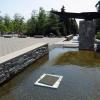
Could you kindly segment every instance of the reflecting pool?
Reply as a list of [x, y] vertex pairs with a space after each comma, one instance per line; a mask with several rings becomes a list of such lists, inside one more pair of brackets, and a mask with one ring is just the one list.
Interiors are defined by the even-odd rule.
[[67, 52], [66, 52], [61, 55], [57, 58], [56, 64], [60, 65], [64, 65], [69, 64], [78, 65], [82, 67], [82, 66], [85, 67], [99, 67], [100, 65], [100, 53], [99, 52], [89, 51], [69, 51]]
[[[85, 64], [83, 63], [79, 64], [75, 62], [81, 62], [86, 58], [85, 53], [83, 56], [81, 52], [81, 54], [77, 54], [77, 52], [78, 50], [79, 49], [67, 48], [56, 48], [51, 51], [50, 51], [49, 55], [47, 55], [43, 57], [24, 70], [22, 73], [20, 73], [8, 82], [1, 86], [0, 87], [0, 100], [100, 100], [100, 62], [97, 61], [98, 64], [94, 65], [89, 63], [90, 64], [88, 68], [88, 66], [85, 62]], [[63, 78], [60, 84], [58, 89], [53, 89], [39, 86], [35, 86], [34, 83], [43, 73], [50, 74], [54, 74], [63, 76]], [[99, 54], [95, 55], [96, 59], [100, 59], [99, 56]], [[83, 57], [80, 61], [78, 58], [80, 58], [80, 55], [85, 57]], [[94, 58], [94, 56], [89, 54], [89, 56], [88, 57]], [[72, 59], [71, 56], [68, 56], [69, 54], [70, 53], [72, 54]], [[90, 62], [90, 58], [87, 59], [89, 59]], [[71, 62], [75, 61], [74, 62], [74, 63]], [[74, 52], [75, 54], [73, 54]], [[77, 55], [76, 57], [76, 53]], [[66, 56], [66, 60], [65, 58]], [[92, 61], [91, 63], [93, 63]], [[74, 55], [74, 58], [73, 56]], [[76, 60], [73, 60], [74, 59]]]

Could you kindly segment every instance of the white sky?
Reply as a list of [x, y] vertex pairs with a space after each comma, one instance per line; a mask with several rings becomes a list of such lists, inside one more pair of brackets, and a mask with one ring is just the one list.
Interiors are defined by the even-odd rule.
[[41, 7], [43, 7], [45, 10], [50, 11], [51, 9], [52, 8], [53, 8], [60, 11], [60, 10], [63, 4], [66, 8], [66, 11], [73, 12], [83, 12], [96, 11], [95, 4], [99, 1], [97, 0], [0, 0], [0, 11], [1, 11], [0, 15], [3, 15], [7, 14], [11, 17], [14, 17], [12, 16], [16, 13], [18, 13], [25, 17], [26, 19], [30, 17], [31, 15], [32, 10], [37, 10]]

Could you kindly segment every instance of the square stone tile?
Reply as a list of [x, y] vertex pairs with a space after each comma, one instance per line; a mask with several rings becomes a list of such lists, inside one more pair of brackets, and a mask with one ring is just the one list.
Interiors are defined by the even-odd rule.
[[43, 74], [34, 84], [36, 85], [48, 87], [53, 88], [58, 88], [59, 85], [63, 77], [64, 76], [50, 74]]

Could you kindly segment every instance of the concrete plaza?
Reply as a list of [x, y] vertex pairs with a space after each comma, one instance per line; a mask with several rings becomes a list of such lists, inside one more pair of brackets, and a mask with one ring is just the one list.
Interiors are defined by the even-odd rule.
[[42, 42], [50, 44], [49, 45], [49, 46], [61, 41], [64, 41], [66, 39], [64, 38], [46, 38], [48, 37], [40, 38], [32, 38], [34, 37], [30, 38], [31, 37], [23, 38], [19, 38], [15, 37], [9, 38], [0, 37], [0, 57], [4, 56], [8, 54], [22, 49], [28, 47], [37, 43], [41, 43]]

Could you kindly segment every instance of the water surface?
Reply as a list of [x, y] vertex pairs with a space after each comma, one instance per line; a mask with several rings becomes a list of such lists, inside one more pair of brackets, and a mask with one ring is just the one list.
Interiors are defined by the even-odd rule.
[[[23, 72], [19, 74], [7, 83], [0, 87], [0, 100], [100, 100], [100, 66], [94, 67], [93, 66], [89, 67], [72, 64], [61, 64], [56, 63], [56, 62], [60, 56], [62, 56], [65, 52], [74, 51], [74, 52], [79, 50], [76, 49], [64, 48], [56, 48], [51, 51], [50, 51], [49, 55], [45, 56], [34, 63], [23, 71]], [[35, 87], [34, 83], [43, 73], [55, 74], [64, 76], [58, 89], [53, 89], [44, 87], [36, 86]]]

